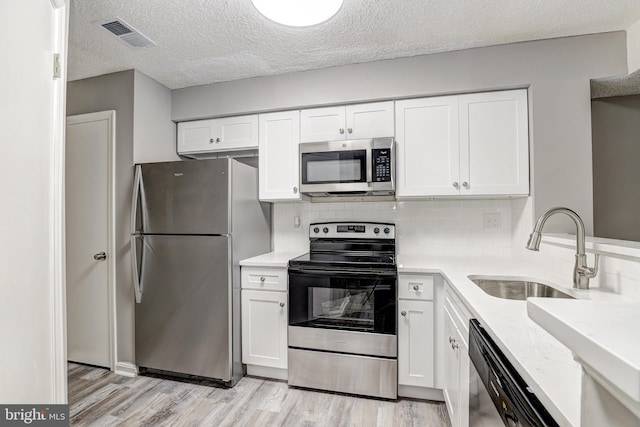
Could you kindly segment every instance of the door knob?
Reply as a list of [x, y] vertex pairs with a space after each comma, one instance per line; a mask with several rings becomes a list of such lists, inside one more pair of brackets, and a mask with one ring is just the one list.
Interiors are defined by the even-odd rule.
[[285, 305], [285, 303], [284, 302], [280, 302], [279, 306], [280, 304], [280, 307], [284, 307]]
[[98, 261], [102, 261], [106, 260], [107, 256], [105, 252], [101, 252], [99, 253], [98, 253], [93, 256], [94, 260]]
[[403, 310], [402, 312], [401, 310], [401, 315], [406, 317], [407, 313], [407, 312]]

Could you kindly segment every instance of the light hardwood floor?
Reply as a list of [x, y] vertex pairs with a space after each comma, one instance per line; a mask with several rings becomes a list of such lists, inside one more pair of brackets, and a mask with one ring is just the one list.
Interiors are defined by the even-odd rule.
[[235, 387], [230, 389], [143, 376], [129, 378], [116, 375], [105, 369], [69, 363], [68, 373], [71, 425], [78, 426], [240, 426], [262, 427], [289, 426], [302, 427], [381, 426], [450, 427], [445, 408], [443, 403], [403, 399], [394, 402], [289, 388], [285, 382], [268, 380], [252, 377], [243, 377]]

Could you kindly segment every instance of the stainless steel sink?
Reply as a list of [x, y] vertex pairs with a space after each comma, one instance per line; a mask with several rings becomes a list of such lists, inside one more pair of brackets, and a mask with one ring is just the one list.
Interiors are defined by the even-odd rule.
[[492, 296], [505, 299], [516, 300], [525, 300], [529, 297], [569, 298], [574, 300], [574, 297], [560, 291], [547, 285], [535, 282], [529, 281], [502, 279], [480, 279], [469, 277], [475, 284], [486, 293]]

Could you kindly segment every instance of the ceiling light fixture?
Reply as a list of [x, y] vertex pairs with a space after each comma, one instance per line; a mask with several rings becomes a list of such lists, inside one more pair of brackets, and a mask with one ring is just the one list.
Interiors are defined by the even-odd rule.
[[299, 27], [312, 26], [327, 21], [337, 13], [343, 4], [343, 0], [252, 0], [253, 4], [259, 12], [267, 18], [273, 21], [288, 26]]

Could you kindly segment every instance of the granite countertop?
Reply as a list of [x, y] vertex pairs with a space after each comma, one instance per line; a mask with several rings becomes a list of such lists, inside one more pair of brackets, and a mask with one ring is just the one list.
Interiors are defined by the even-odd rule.
[[[398, 273], [435, 273], [442, 274], [473, 315], [483, 326], [560, 426], [580, 426], [581, 366], [575, 361], [571, 350], [530, 318], [527, 312], [527, 301], [505, 300], [488, 295], [473, 283], [467, 276], [474, 275], [532, 279], [558, 289], [579, 299], [581, 304], [601, 304], [607, 302], [612, 304], [630, 299], [597, 290], [573, 290], [571, 277], [559, 277], [548, 271], [536, 268], [529, 264], [511, 257], [447, 256], [428, 256], [420, 254], [399, 254], [398, 261]], [[288, 260], [302, 254], [290, 252], [273, 252], [241, 261], [241, 266], [268, 267], [286, 267]], [[576, 301], [564, 300], [569, 304]], [[560, 301], [547, 299], [551, 302]]]

